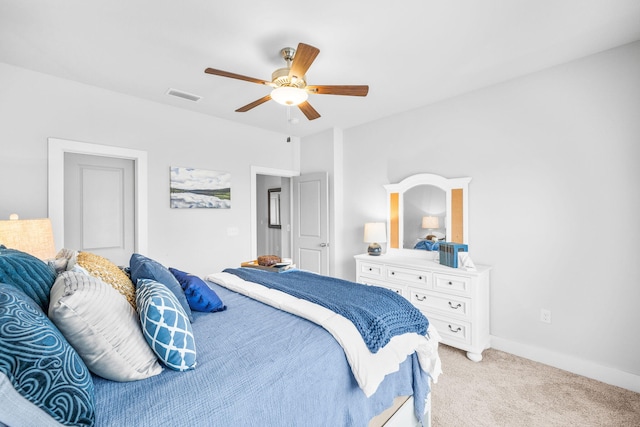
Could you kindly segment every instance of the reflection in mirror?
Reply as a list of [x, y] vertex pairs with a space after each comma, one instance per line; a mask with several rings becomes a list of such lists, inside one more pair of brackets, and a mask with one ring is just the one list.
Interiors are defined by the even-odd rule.
[[280, 229], [281, 228], [280, 207], [280, 202], [281, 188], [273, 188], [268, 190], [268, 227]]
[[408, 249], [414, 248], [417, 243], [427, 238], [427, 236], [434, 236], [439, 240], [446, 240], [446, 192], [441, 188], [431, 185], [419, 185], [405, 191], [403, 199], [404, 206], [403, 212], [404, 238], [402, 247]]

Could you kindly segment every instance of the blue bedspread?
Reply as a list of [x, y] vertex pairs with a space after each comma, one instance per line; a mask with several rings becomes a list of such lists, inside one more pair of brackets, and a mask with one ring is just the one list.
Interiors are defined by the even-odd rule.
[[415, 395], [416, 413], [422, 417], [425, 398], [429, 390], [428, 374], [421, 370], [415, 354], [402, 363], [398, 372], [388, 375], [373, 396], [366, 398], [352, 374], [342, 348], [328, 332], [313, 323], [228, 290], [213, 283], [208, 283], [228, 307], [226, 311], [215, 313], [194, 313], [195, 320], [192, 325], [198, 353], [198, 366], [193, 371], [181, 372], [166, 369], [159, 375], [141, 381], [118, 383], [95, 377], [96, 427], [118, 426], [154, 427], [159, 425], [199, 427], [258, 426], [268, 427], [291, 426], [321, 427], [332, 426], [367, 426], [369, 419], [391, 405], [395, 396]]
[[417, 242], [413, 249], [423, 250], [430, 251], [438, 251], [439, 249], [439, 242], [435, 242], [426, 240], [422, 240], [418, 242]]
[[279, 290], [322, 306], [349, 319], [356, 327], [371, 352], [375, 353], [390, 341], [393, 336], [411, 332], [425, 335], [429, 324], [427, 318], [405, 298], [389, 290], [373, 286], [366, 286], [352, 282], [299, 270], [289, 270], [280, 274], [251, 268], [234, 268], [223, 271], [234, 274], [245, 280], [257, 283], [270, 288]]

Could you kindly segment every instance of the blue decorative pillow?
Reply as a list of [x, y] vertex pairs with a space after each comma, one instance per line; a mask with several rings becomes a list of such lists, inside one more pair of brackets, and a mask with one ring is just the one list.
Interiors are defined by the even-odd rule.
[[49, 303], [49, 293], [56, 277], [55, 270], [43, 261], [31, 255], [21, 251], [13, 249], [8, 249], [4, 245], [0, 245], [0, 282], [13, 285], [20, 289], [28, 296], [36, 302], [44, 312], [47, 312]]
[[150, 279], [164, 284], [174, 295], [179, 303], [183, 308], [189, 320], [193, 322], [192, 313], [182, 287], [168, 269], [158, 262], [135, 252], [130, 259], [130, 268], [131, 278], [137, 287], [137, 282], [141, 279]]
[[185, 371], [196, 367], [196, 351], [194, 338], [191, 325], [184, 311], [173, 294], [164, 284], [148, 279], [140, 279], [137, 283], [136, 302], [145, 339], [151, 348], [158, 357], [168, 368], [179, 371]]
[[184, 292], [191, 309], [202, 312], [211, 312], [224, 311], [226, 307], [216, 293], [200, 278], [196, 276], [173, 268], [168, 269], [173, 274], [180, 284]]
[[42, 411], [61, 424], [72, 426], [93, 426], [95, 421], [94, 391], [92, 378], [87, 368], [79, 356], [33, 300], [20, 290], [11, 285], [0, 283], [0, 375], [0, 380], [5, 376], [13, 390], [4, 390], [9, 394], [22, 396], [16, 404], [4, 405], [0, 415], [0, 423], [21, 425], [42, 417]]

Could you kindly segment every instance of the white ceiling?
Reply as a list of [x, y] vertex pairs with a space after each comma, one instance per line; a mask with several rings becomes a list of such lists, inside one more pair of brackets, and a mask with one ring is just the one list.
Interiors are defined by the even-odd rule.
[[[409, 0], [341, 0], [274, 2], [255, 0], [128, 0], [0, 0], [0, 62], [6, 63], [130, 95], [282, 133], [303, 137], [333, 127], [346, 128], [412, 109], [453, 96], [640, 39], [640, 0]], [[292, 124], [287, 121], [287, 108], [271, 101], [243, 114], [233, 110], [269, 93], [267, 86], [205, 74], [203, 69], [211, 67], [270, 81], [272, 71], [285, 65], [279, 54], [281, 47], [294, 46], [301, 41], [321, 49], [306, 76], [309, 85], [366, 84], [371, 86], [367, 98], [311, 94], [309, 101], [323, 117], [309, 122], [296, 107], [291, 110]], [[165, 95], [169, 87], [202, 96], [201, 101], [193, 102]]]

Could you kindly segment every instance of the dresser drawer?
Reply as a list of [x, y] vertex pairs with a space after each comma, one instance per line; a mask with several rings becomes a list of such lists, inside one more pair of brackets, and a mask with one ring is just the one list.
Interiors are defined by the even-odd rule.
[[471, 299], [448, 294], [429, 292], [414, 288], [409, 288], [410, 296], [410, 301], [417, 307], [430, 313], [436, 310], [448, 315], [456, 315], [470, 320], [472, 308], [472, 303]]
[[434, 290], [446, 292], [451, 292], [463, 295], [471, 295], [471, 278], [440, 273], [434, 273]]
[[378, 281], [374, 279], [370, 279], [366, 277], [360, 277], [357, 282], [365, 285], [376, 286], [390, 290], [402, 296], [407, 299], [409, 299], [409, 292], [407, 286], [386, 282]]
[[438, 332], [443, 337], [443, 343], [447, 344], [451, 343], [452, 344], [458, 343], [467, 345], [471, 344], [471, 324], [467, 322], [450, 319], [442, 318], [432, 315], [427, 315], [429, 322], [435, 326]]
[[407, 285], [416, 284], [423, 285], [430, 288], [431, 282], [431, 273], [423, 271], [396, 267], [392, 266], [388, 266], [386, 272], [386, 278], [393, 281], [406, 283]]
[[358, 273], [365, 276], [370, 277], [376, 277], [384, 280], [384, 266], [378, 264], [361, 262], [363, 263], [359, 263], [358, 267], [359, 269]]

